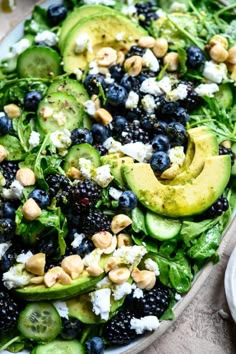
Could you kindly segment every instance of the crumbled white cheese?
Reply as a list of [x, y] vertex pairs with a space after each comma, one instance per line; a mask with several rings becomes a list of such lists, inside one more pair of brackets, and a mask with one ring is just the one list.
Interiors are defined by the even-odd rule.
[[101, 187], [104, 188], [108, 186], [109, 184], [114, 178], [111, 174], [110, 169], [110, 165], [108, 164], [100, 166], [99, 167], [95, 169], [95, 174], [93, 178], [96, 183]]
[[28, 48], [29, 48], [31, 44], [30, 42], [27, 38], [23, 38], [12, 46], [10, 56], [17, 56], [19, 55]]
[[201, 84], [195, 88], [196, 93], [200, 96], [202, 97], [205, 96], [210, 97], [214, 97], [214, 93], [215, 93], [219, 91], [219, 86], [217, 84], [213, 83], [209, 84]]
[[169, 150], [169, 156], [171, 163], [175, 163], [181, 166], [183, 164], [185, 157], [184, 149], [183, 146], [175, 146]]
[[0, 112], [0, 118], [3, 117], [7, 116], [6, 115], [6, 113], [4, 112]]
[[113, 283], [112, 283], [108, 277], [107, 275], [106, 277], [105, 277], [100, 281], [97, 283], [97, 287], [98, 289], [102, 288], [106, 288], [111, 287]]
[[115, 79], [114, 81], [114, 78], [112, 78], [110, 73], [108, 71], [108, 74], [107, 72], [104, 80], [106, 84], [110, 84], [114, 83]]
[[94, 116], [96, 111], [96, 107], [95, 102], [91, 100], [88, 100], [84, 102], [83, 105], [86, 113], [90, 115], [90, 116]]
[[4, 285], [8, 290], [19, 287], [25, 286], [29, 284], [30, 283], [30, 279], [34, 276], [24, 270], [24, 264], [18, 263], [20, 264], [15, 265], [10, 268], [8, 272], [3, 273], [3, 277], [2, 277]]
[[69, 310], [67, 306], [66, 302], [62, 301], [56, 301], [54, 302], [53, 303], [53, 304], [60, 316], [60, 317], [64, 318], [69, 319]]
[[158, 17], [159, 18], [166, 17], [166, 14], [161, 8], [157, 10], [156, 13]]
[[46, 106], [45, 108], [44, 106], [40, 112], [40, 115], [44, 118], [48, 118], [52, 116], [54, 112], [54, 110], [50, 107]]
[[164, 76], [160, 81], [157, 81], [157, 83], [159, 87], [163, 92], [163, 93], [167, 93], [171, 91], [172, 86], [171, 84], [171, 80], [168, 76]]
[[130, 294], [132, 291], [132, 285], [130, 283], [126, 282], [123, 283], [119, 285], [116, 285], [112, 292], [112, 294], [115, 300], [119, 300], [123, 298], [126, 295]]
[[157, 317], [155, 316], [146, 316], [139, 319], [135, 318], [131, 318], [130, 323], [131, 329], [136, 330], [134, 331], [138, 334], [141, 334], [145, 332], [146, 331], [152, 331], [158, 328], [160, 324], [160, 323]]
[[77, 82], [78, 81], [82, 81], [83, 73], [84, 72], [80, 69], [78, 68], [74, 70], [74, 73], [76, 77]]
[[86, 236], [82, 233], [78, 234], [80, 233], [75, 233], [74, 235], [74, 239], [71, 244], [72, 247], [74, 248], [78, 248], [81, 243], [85, 237]]
[[139, 100], [139, 96], [136, 92], [132, 91], [130, 91], [128, 95], [128, 97], [125, 103], [126, 108], [129, 109], [133, 109], [137, 108]]
[[92, 168], [92, 161], [88, 159], [82, 158], [80, 158], [79, 161], [79, 169], [84, 178], [90, 179], [91, 178]]
[[139, 162], [145, 162], [150, 159], [151, 156], [153, 151], [152, 146], [148, 144], [144, 144], [141, 142], [134, 142], [136, 143], [131, 143], [123, 145], [120, 149], [124, 154], [129, 156], [138, 161]]
[[95, 249], [84, 257], [83, 260], [85, 266], [90, 266], [99, 264], [100, 259], [103, 252], [104, 251], [98, 248], [95, 248]]
[[71, 145], [71, 134], [69, 130], [67, 129], [63, 129], [65, 130], [57, 130], [54, 132], [50, 134], [50, 138], [53, 145], [58, 149], [58, 153], [62, 156], [64, 156], [67, 152], [68, 147]]
[[66, 124], [67, 120], [67, 118], [64, 112], [60, 111], [61, 112], [57, 112], [53, 113], [52, 118], [53, 116], [53, 118], [56, 122], [59, 125], [57, 126], [62, 126]]
[[140, 262], [142, 258], [147, 252], [146, 248], [143, 246], [133, 245], [135, 246], [123, 246], [115, 250], [113, 254], [114, 257], [118, 257], [121, 261], [121, 263], [132, 265], [133, 267], [137, 266]]
[[159, 276], [160, 274], [159, 268], [157, 263], [150, 258], [147, 258], [144, 262], [144, 264], [146, 269], [154, 272], [156, 276]]
[[58, 36], [54, 33], [50, 31], [46, 30], [42, 32], [37, 34], [35, 38], [35, 42], [38, 43], [42, 42], [46, 44], [47, 46], [52, 47], [56, 46], [58, 42]]
[[23, 191], [24, 187], [21, 184], [21, 183], [16, 180], [14, 180], [11, 184], [9, 189], [5, 188], [3, 188], [2, 192], [2, 196], [3, 198], [8, 200], [17, 199], [22, 199], [23, 195]]
[[99, 73], [99, 70], [96, 60], [94, 60], [90, 62], [89, 65], [89, 74], [93, 74], [95, 75]]
[[180, 301], [182, 298], [182, 296], [180, 294], [176, 293], [175, 295], [175, 299], [176, 301]]
[[204, 66], [203, 75], [205, 78], [211, 81], [219, 84], [220, 83], [225, 79], [227, 78], [227, 67], [225, 63], [222, 63], [218, 64], [213, 61], [206, 61]]
[[101, 319], [106, 321], [109, 319], [110, 305], [111, 289], [107, 288], [102, 289], [96, 290], [96, 291], [89, 294], [92, 304], [93, 308], [92, 309], [95, 314], [99, 316], [100, 316]]
[[26, 252], [28, 253], [22, 253], [17, 256], [16, 261], [18, 263], [20, 263], [25, 264], [28, 260], [30, 258], [34, 255], [33, 254], [31, 251]]
[[116, 41], [122, 41], [124, 38], [124, 32], [120, 32], [118, 33], [117, 33], [115, 37]]
[[131, 4], [127, 6], [123, 6], [121, 10], [121, 11], [125, 16], [132, 17], [137, 11], [136, 7], [134, 6], [136, 5]]
[[115, 0], [84, 0], [84, 4], [87, 5], [101, 5], [110, 6], [114, 6], [116, 2]]
[[166, 100], [173, 101], [182, 100], [186, 98], [188, 94], [188, 89], [186, 85], [184, 84], [179, 84], [176, 88], [169, 92], [166, 97], [168, 99]]
[[155, 78], [151, 77], [143, 81], [140, 87], [140, 91], [144, 93], [151, 94], [155, 96], [159, 96], [163, 93], [162, 90], [159, 85], [160, 81], [158, 83]]
[[84, 53], [82, 52], [86, 51], [92, 52], [91, 40], [88, 34], [86, 33], [81, 33], [76, 39], [75, 43], [74, 52], [77, 54]]
[[3, 255], [4, 257], [5, 252], [10, 248], [11, 244], [10, 242], [6, 242], [4, 243], [0, 243], [0, 261], [2, 257]]
[[154, 97], [150, 94], [146, 94], [142, 99], [141, 101], [142, 105], [142, 106], [146, 112], [150, 114], [154, 112], [156, 106]]
[[135, 287], [133, 294], [133, 298], [138, 298], [138, 299], [143, 297], [144, 293], [143, 295], [143, 290], [137, 287], [136, 289]]
[[169, 11], [171, 12], [186, 13], [187, 11], [187, 7], [185, 3], [175, 2], [174, 1], [170, 7]]
[[32, 131], [30, 134], [29, 140], [29, 144], [31, 148], [37, 147], [40, 143], [40, 133], [36, 132], [37, 131]]
[[107, 149], [109, 153], [114, 153], [119, 152], [121, 147], [122, 147], [122, 144], [111, 137], [108, 138], [104, 141], [103, 146]]
[[120, 197], [122, 193], [122, 191], [117, 189], [113, 187], [110, 187], [109, 190], [109, 195], [115, 200], [119, 200]]
[[158, 60], [154, 54], [150, 49], [147, 49], [142, 57], [143, 61], [143, 65], [150, 69], [151, 71], [155, 72], [159, 71], [160, 65]]

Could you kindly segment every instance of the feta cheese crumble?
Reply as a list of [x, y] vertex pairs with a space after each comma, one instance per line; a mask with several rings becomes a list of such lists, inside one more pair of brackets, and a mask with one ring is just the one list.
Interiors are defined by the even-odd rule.
[[184, 147], [182, 146], [175, 146], [175, 147], [170, 149], [169, 152], [169, 156], [171, 163], [175, 163], [181, 166], [183, 163], [185, 158]]
[[69, 310], [67, 306], [66, 302], [62, 301], [57, 301], [53, 302], [53, 304], [55, 307], [60, 316], [60, 317], [64, 318], [69, 319]]
[[144, 261], [145, 267], [146, 269], [154, 272], [156, 276], [159, 276], [160, 274], [159, 268], [157, 263], [150, 258], [148, 258]]
[[146, 112], [150, 114], [154, 112], [156, 106], [154, 97], [150, 94], [146, 94], [142, 99], [141, 101], [142, 105], [142, 106]]
[[204, 67], [203, 72], [203, 76], [207, 79], [211, 81], [219, 84], [220, 83], [225, 79], [227, 78], [227, 66], [223, 63], [218, 64], [213, 61], [206, 61]]
[[77, 37], [75, 43], [74, 51], [76, 54], [80, 54], [86, 51], [92, 52], [93, 51], [92, 49], [91, 40], [88, 34], [87, 33], [83, 33]]
[[22, 199], [23, 195], [23, 191], [24, 187], [21, 184], [21, 183], [16, 180], [14, 180], [11, 184], [9, 189], [5, 188], [3, 188], [2, 192], [2, 196], [3, 198], [8, 200], [19, 199], [19, 200]]
[[4, 243], [0, 243], [0, 261], [2, 257], [3, 256], [4, 256], [7, 250], [10, 248], [11, 244], [10, 242], [6, 242]]
[[96, 111], [96, 109], [95, 102], [91, 100], [88, 100], [84, 102], [83, 105], [86, 113], [90, 115], [90, 116], [94, 116]]
[[114, 178], [111, 174], [110, 169], [110, 165], [106, 164], [108, 165], [103, 165], [95, 169], [95, 174], [93, 178], [96, 183], [101, 187], [104, 188], [108, 186], [109, 184]]
[[114, 257], [118, 257], [121, 261], [121, 263], [127, 264], [132, 266], [133, 267], [137, 266], [140, 262], [142, 258], [147, 252], [146, 248], [143, 246], [133, 245], [135, 246], [123, 246], [115, 250], [113, 254]]
[[79, 169], [84, 178], [90, 179], [91, 178], [92, 166], [92, 161], [88, 159], [82, 158], [80, 158], [79, 161]]
[[145, 332], [146, 331], [152, 331], [158, 328], [160, 324], [160, 323], [157, 317], [155, 316], [146, 316], [139, 319], [135, 318], [131, 318], [130, 323], [131, 329], [134, 329], [137, 334], [141, 334]]
[[52, 118], [53, 116], [53, 118], [56, 122], [59, 125], [57, 126], [62, 126], [66, 124], [67, 118], [65, 114], [66, 113], [64, 113], [62, 111], [58, 112], [53, 113]]
[[84, 4], [87, 5], [101, 5], [110, 6], [114, 6], [116, 2], [114, 1], [116, 0], [84, 0]]
[[141, 85], [140, 87], [140, 91], [144, 93], [151, 94], [155, 96], [158, 96], [162, 94], [163, 93], [159, 83], [155, 78], [149, 78], [145, 80], [144, 80]]
[[137, 287], [138, 288], [135, 288], [133, 293], [133, 297], [138, 299], [143, 297], [143, 290]]
[[137, 142], [133, 143], [130, 143], [123, 145], [120, 149], [124, 154], [129, 156], [138, 161], [139, 162], [145, 162], [151, 157], [153, 150], [151, 145], [142, 143], [143, 142]]
[[58, 42], [58, 38], [56, 34], [50, 31], [46, 30], [42, 32], [37, 34], [35, 38], [35, 43], [39, 43], [42, 42], [46, 44], [47, 46], [51, 47], [56, 46]]
[[31, 148], [37, 147], [40, 143], [40, 134], [38, 132], [34, 131], [33, 130], [30, 134], [29, 140], [29, 144]]
[[68, 147], [71, 145], [71, 134], [69, 130], [67, 129], [63, 129], [65, 130], [57, 130], [49, 135], [52, 143], [58, 150], [59, 155], [64, 156], [67, 152]]
[[74, 235], [74, 239], [71, 244], [72, 247], [74, 248], [78, 248], [85, 237], [85, 235], [81, 233], [79, 234], [80, 233], [75, 233]]
[[136, 92], [132, 91], [130, 91], [128, 95], [128, 97], [125, 103], [126, 108], [129, 109], [133, 109], [137, 108], [139, 100], [139, 96]]
[[110, 137], [108, 138], [104, 141], [103, 146], [107, 149], [109, 153], [115, 153], [121, 151], [120, 149], [122, 146], [122, 144], [114, 139], [115, 138]]
[[28, 260], [30, 258], [34, 255], [33, 254], [31, 251], [26, 252], [28, 253], [22, 253], [17, 256], [16, 261], [18, 263], [20, 263], [25, 264]]
[[214, 83], [209, 83], [211, 84], [201, 84], [195, 88], [195, 90], [198, 95], [202, 97], [206, 96], [209, 97], [214, 97], [214, 93], [218, 92], [219, 91], [219, 87], [218, 85]]
[[166, 100], [173, 101], [182, 100], [186, 98], [188, 94], [187, 86], [184, 84], [179, 84], [176, 88], [168, 93], [166, 97], [168, 99]]
[[113, 187], [110, 187], [109, 190], [109, 195], [115, 200], [119, 200], [120, 197], [122, 193], [122, 191], [117, 189]]
[[19, 55], [28, 48], [29, 48], [31, 44], [29, 40], [26, 38], [24, 38], [22, 39], [16, 43], [11, 47], [11, 52], [9, 53], [9, 57], [14, 57]]
[[132, 285], [130, 283], [126, 282], [123, 283], [119, 285], [116, 285], [112, 293], [113, 296], [115, 300], [119, 300], [123, 298], [126, 295], [130, 294], [132, 291]]
[[99, 316], [100, 316], [101, 319], [106, 321], [109, 319], [110, 305], [111, 289], [107, 288], [102, 289], [96, 290], [96, 291], [89, 294], [92, 304], [93, 308], [92, 309], [95, 314]]
[[7, 272], [3, 273], [3, 278], [2, 276], [4, 287], [5, 285], [7, 289], [10, 290], [14, 288], [21, 287], [28, 285], [30, 283], [30, 279], [34, 276], [24, 270], [24, 264], [20, 263], [19, 264], [12, 266]]
[[155, 72], [159, 71], [160, 65], [158, 60], [154, 54], [150, 49], [147, 49], [142, 57], [143, 61], [143, 64], [152, 71]]

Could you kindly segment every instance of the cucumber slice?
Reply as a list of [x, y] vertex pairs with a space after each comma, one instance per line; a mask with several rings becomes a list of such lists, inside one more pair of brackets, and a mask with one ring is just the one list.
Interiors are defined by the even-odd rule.
[[38, 114], [37, 121], [39, 126], [39, 130], [46, 134], [49, 132], [53, 132], [56, 130], [63, 130], [65, 129], [72, 130], [81, 126], [83, 121], [83, 110], [82, 106], [78, 103], [74, 97], [66, 93], [61, 93], [57, 92], [51, 94], [43, 99], [40, 103], [38, 109]]
[[37, 46], [32, 46], [27, 49], [19, 55], [17, 62], [17, 70], [19, 77], [23, 78], [27, 77], [42, 78], [50, 78], [53, 76], [58, 76], [61, 71], [61, 59], [58, 53], [54, 50], [48, 47]]
[[52, 342], [47, 344], [41, 344], [34, 348], [32, 352], [34, 354], [49, 354], [53, 353], [60, 354], [84, 354], [85, 352], [83, 345], [78, 341], [76, 340], [70, 340], [66, 341], [60, 340], [56, 340]]
[[145, 218], [146, 226], [149, 235], [154, 238], [158, 240], [163, 241], [171, 239], [178, 235], [181, 229], [182, 225], [181, 221], [172, 219], [165, 218], [159, 215], [152, 212], [148, 211]]
[[61, 319], [56, 309], [52, 304], [40, 302], [41, 303], [36, 303], [28, 304], [22, 312], [21, 310], [18, 320], [18, 329], [24, 337], [28, 338], [32, 340], [43, 342], [52, 341], [58, 336], [61, 331], [62, 326]]
[[232, 150], [235, 155], [234, 164], [233, 163], [231, 174], [234, 176], [236, 176], [236, 144], [235, 142], [232, 146]]
[[93, 167], [97, 167], [100, 166], [100, 156], [99, 152], [95, 148], [90, 145], [86, 143], [82, 143], [84, 144], [78, 144], [71, 147], [65, 158], [64, 166], [64, 170], [67, 171], [72, 167], [78, 168], [79, 166], [79, 159], [82, 158], [89, 160], [92, 162]]
[[230, 108], [233, 104], [234, 99], [234, 95], [230, 84], [223, 84], [219, 86], [219, 90], [220, 91], [216, 92], [215, 97], [220, 104], [226, 109]]

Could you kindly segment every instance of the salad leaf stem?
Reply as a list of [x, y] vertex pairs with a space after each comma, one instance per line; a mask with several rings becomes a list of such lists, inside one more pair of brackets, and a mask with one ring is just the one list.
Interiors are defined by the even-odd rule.
[[228, 11], [229, 10], [236, 8], [236, 3], [232, 3], [234, 4], [231, 4], [221, 9], [215, 13], [214, 17], [216, 18], [222, 15], [223, 13]]
[[191, 0], [188, 2], [190, 7], [193, 11], [196, 16], [202, 23], [203, 21], [203, 16], [201, 14], [194, 5]]
[[0, 346], [0, 351], [2, 351], [8, 348], [9, 346], [18, 341], [21, 340], [21, 336], [17, 336], [13, 338], [2, 346], [1, 348]]

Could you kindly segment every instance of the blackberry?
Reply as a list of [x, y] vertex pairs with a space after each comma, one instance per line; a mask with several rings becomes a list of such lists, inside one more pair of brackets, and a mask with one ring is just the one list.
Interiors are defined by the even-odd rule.
[[62, 318], [62, 330], [61, 334], [60, 334], [63, 339], [69, 340], [77, 338], [79, 338], [82, 333], [83, 329], [83, 325], [81, 321], [75, 318], [71, 318], [67, 319], [66, 318]]
[[92, 181], [87, 179], [87, 180], [82, 181], [77, 183], [72, 186], [70, 193], [70, 203], [77, 203], [82, 207], [88, 207], [95, 206], [95, 205], [99, 198], [100, 198], [102, 189], [95, 183]]
[[19, 314], [19, 307], [17, 303], [15, 301], [7, 292], [1, 290], [0, 295], [0, 333], [2, 334], [6, 334], [10, 331], [16, 326], [18, 314]]
[[158, 17], [157, 13], [156, 12], [157, 8], [153, 5], [152, 1], [147, 1], [149, 2], [142, 3], [138, 3], [135, 5], [138, 17], [139, 22], [141, 26], [148, 27], [151, 23], [151, 22], [156, 20]]
[[48, 191], [50, 198], [51, 198], [55, 197], [57, 201], [57, 205], [60, 206], [67, 204], [68, 199], [71, 187], [70, 179], [63, 175], [57, 174], [50, 174], [46, 177], [46, 181], [49, 187], [49, 191]]
[[95, 233], [101, 231], [109, 231], [110, 229], [111, 221], [109, 217], [102, 212], [103, 211], [93, 209], [89, 209], [89, 211], [82, 216], [82, 229], [81, 231], [87, 235], [91, 236]]
[[130, 343], [132, 340], [138, 336], [135, 331], [135, 330], [131, 328], [130, 322], [133, 316], [133, 314], [127, 310], [128, 311], [121, 311], [116, 315], [109, 320], [104, 328], [104, 333], [103, 333], [106, 340], [110, 342], [112, 344], [122, 345]]
[[0, 242], [3, 242], [10, 241], [13, 237], [15, 229], [15, 224], [14, 220], [7, 218], [4, 218], [0, 219]]
[[3, 175], [5, 179], [5, 188], [9, 188], [11, 184], [14, 180], [16, 175], [16, 173], [18, 169], [18, 163], [16, 162], [8, 161], [4, 161], [0, 163], [0, 171]]
[[10, 246], [7, 250], [4, 255], [2, 255], [0, 262], [0, 272], [4, 273], [8, 271], [9, 270], [11, 266], [13, 266], [16, 260], [18, 253], [14, 246]]
[[149, 133], [142, 128], [140, 122], [136, 120], [134, 120], [134, 121], [127, 124], [124, 128], [122, 133], [118, 136], [115, 138], [123, 144], [131, 143], [141, 141], [139, 142], [148, 143], [150, 140]]
[[223, 196], [220, 196], [216, 201], [216, 202], [211, 205], [204, 213], [204, 218], [213, 218], [217, 217], [221, 215], [229, 208], [229, 204], [227, 198]]
[[190, 112], [197, 108], [202, 104], [203, 100], [197, 93], [194, 89], [193, 83], [191, 82], [179, 82], [178, 85], [181, 84], [185, 84], [183, 85], [187, 86], [187, 97], [182, 100], [179, 101], [181, 107], [185, 108], [186, 110]]
[[133, 294], [128, 295], [125, 301], [125, 307], [129, 309], [133, 314], [135, 316], [142, 317], [151, 315], [160, 318], [168, 307], [170, 302], [171, 294], [170, 289], [158, 282], [153, 289], [149, 290], [143, 290], [143, 297], [137, 298], [132, 296]]
[[233, 166], [236, 158], [236, 156], [232, 150], [232, 149], [224, 147], [225, 146], [220, 145], [219, 148], [219, 155], [228, 155], [226, 154], [230, 155], [231, 159], [231, 166]]

